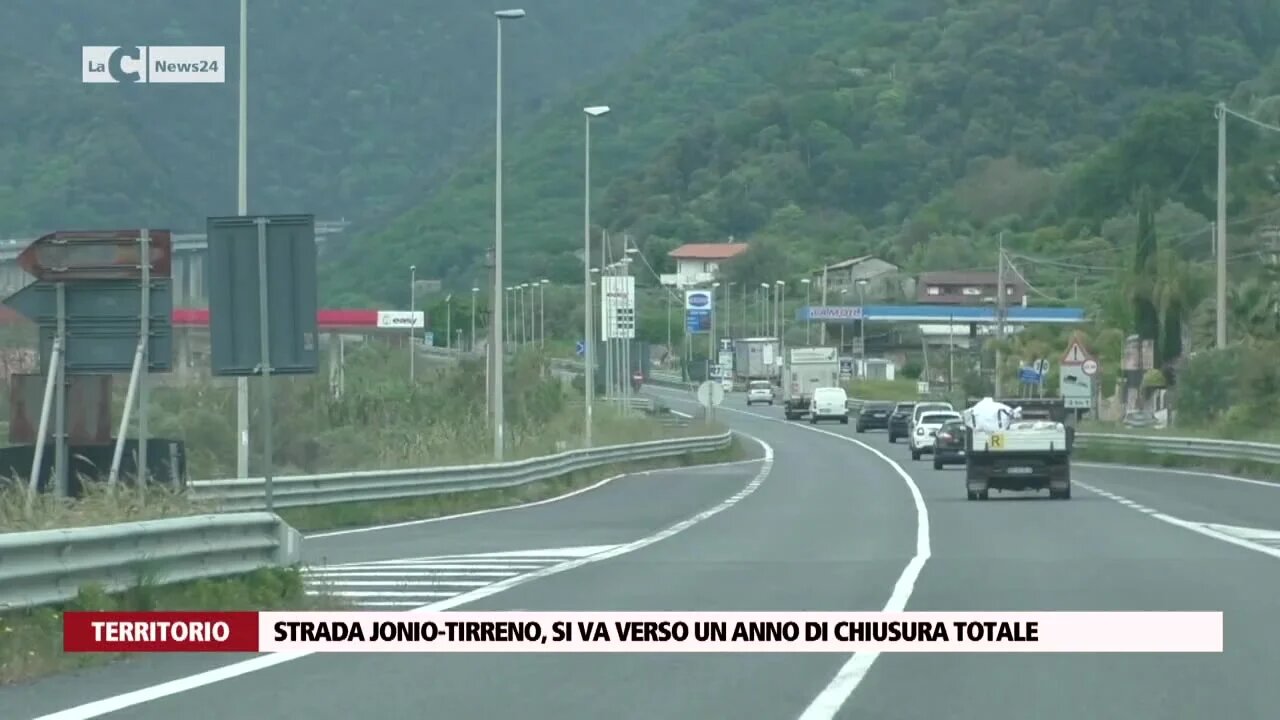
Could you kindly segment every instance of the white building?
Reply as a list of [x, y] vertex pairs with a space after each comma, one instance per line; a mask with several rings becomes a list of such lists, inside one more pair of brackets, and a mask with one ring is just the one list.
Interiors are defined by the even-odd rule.
[[675, 260], [677, 271], [673, 274], [664, 274], [661, 278], [662, 284], [680, 287], [693, 286], [713, 281], [718, 275], [722, 264], [746, 251], [748, 247], [747, 243], [695, 243], [683, 245], [670, 252], [668, 256]]

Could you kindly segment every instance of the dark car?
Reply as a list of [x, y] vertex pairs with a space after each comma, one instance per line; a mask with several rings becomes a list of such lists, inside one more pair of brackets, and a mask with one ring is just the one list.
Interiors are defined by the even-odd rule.
[[966, 463], [965, 450], [965, 425], [959, 420], [948, 422], [939, 428], [935, 437], [933, 460], [933, 468], [940, 471], [945, 465], [954, 464], [962, 464]]
[[898, 438], [905, 438], [909, 436], [912, 411], [916, 403], [912, 402], [898, 402], [894, 407], [890, 415], [887, 425], [888, 441], [894, 444]]
[[855, 423], [856, 433], [862, 433], [869, 429], [887, 429], [892, 408], [892, 404], [885, 402], [867, 402], [862, 405]]

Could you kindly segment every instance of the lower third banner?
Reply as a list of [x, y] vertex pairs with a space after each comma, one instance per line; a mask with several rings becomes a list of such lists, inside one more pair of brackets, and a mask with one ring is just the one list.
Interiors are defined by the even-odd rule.
[[64, 613], [64, 651], [70, 652], [569, 652], [846, 653], [859, 652], [1221, 653], [1223, 649], [1223, 614], [1219, 612], [1061, 612], [867, 613], [789, 612], [735, 613], [701, 612], [518, 612], [147, 612], [143, 613], [73, 612]]

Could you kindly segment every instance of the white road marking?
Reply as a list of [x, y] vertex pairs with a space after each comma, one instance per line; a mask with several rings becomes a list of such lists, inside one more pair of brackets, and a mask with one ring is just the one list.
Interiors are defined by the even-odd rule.
[[374, 604], [393, 599], [403, 607], [416, 607], [444, 598], [449, 598], [517, 576], [572, 560], [591, 556], [618, 547], [614, 545], [590, 546], [415, 558], [390, 561], [362, 562], [304, 568], [304, 581], [307, 593], [316, 596], [327, 595], [350, 599], [359, 608], [378, 607]]
[[1174, 526], [1181, 528], [1224, 542], [1280, 559], [1280, 531], [1206, 523], [1191, 522], [1162, 513], [1157, 510], [1129, 501], [1121, 496], [1075, 480], [1074, 484], [1133, 509], [1139, 510], [1148, 516]]
[[[875, 448], [854, 438], [810, 425], [805, 425], [748, 411], [720, 406], [717, 411], [724, 410], [790, 426], [799, 429], [824, 434], [854, 444], [875, 455], [892, 467], [905, 483], [912, 497], [917, 518], [917, 528], [915, 554], [905, 567], [895, 584], [889, 599], [882, 612], [900, 612], [904, 611], [920, 575], [931, 553], [929, 514], [922, 495], [912, 476], [897, 462]], [[800, 716], [800, 720], [828, 720], [836, 715], [856, 690], [878, 658], [879, 652], [854, 653], [824, 689], [814, 699]]]
[[[731, 508], [755, 492], [767, 478], [773, 466], [774, 449], [764, 440], [743, 434], [763, 447], [762, 466], [753, 479], [738, 492], [714, 506], [650, 536], [597, 554], [575, 559], [515, 577], [447, 599], [414, 608], [408, 612], [435, 612], [447, 610], [489, 597], [526, 583], [558, 574], [589, 564], [631, 553], [672, 537]], [[31, 720], [86, 720], [279, 665], [307, 657], [311, 652], [266, 654], [197, 674], [180, 678], [41, 716]]]

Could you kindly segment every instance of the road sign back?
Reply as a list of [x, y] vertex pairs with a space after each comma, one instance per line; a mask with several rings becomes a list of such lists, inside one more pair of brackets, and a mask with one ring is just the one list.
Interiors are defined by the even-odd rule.
[[[69, 327], [91, 322], [115, 320], [133, 322], [133, 334], [136, 338], [138, 320], [141, 310], [141, 283], [124, 281], [84, 281], [66, 284], [66, 314]], [[26, 286], [2, 302], [29, 319], [41, 325], [54, 325], [57, 321], [57, 285], [53, 282], [38, 282]], [[151, 284], [150, 313], [153, 326], [169, 324], [172, 314], [172, 284], [167, 280], [154, 280]]]
[[[262, 355], [259, 262], [257, 216], [209, 217], [207, 227], [212, 375], [219, 376], [249, 376], [259, 374]], [[317, 331], [317, 294], [315, 224], [312, 215], [261, 216], [266, 219], [266, 261], [270, 373], [274, 375], [314, 374], [318, 368]]]
[[[24, 271], [40, 280], [61, 281], [103, 279], [141, 279], [140, 242], [141, 230], [115, 230], [111, 231], [61, 231], [45, 235], [34, 241], [17, 256], [17, 263]], [[149, 230], [149, 239], [151, 264], [150, 275], [154, 279], [171, 277], [171, 233], [167, 230]]]
[[1061, 364], [1068, 365], [1081, 365], [1092, 357], [1082, 347], [1078, 342], [1073, 341], [1061, 360]]

